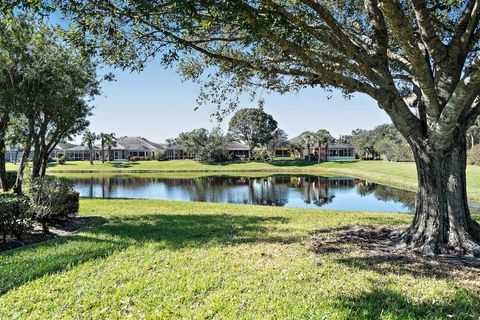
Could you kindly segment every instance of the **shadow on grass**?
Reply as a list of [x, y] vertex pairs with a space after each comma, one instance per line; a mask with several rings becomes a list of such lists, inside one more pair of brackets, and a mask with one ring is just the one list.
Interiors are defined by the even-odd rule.
[[476, 319], [479, 317], [480, 303], [480, 298], [474, 290], [461, 289], [457, 290], [453, 296], [446, 297], [442, 297], [441, 301], [430, 301], [416, 302], [413, 297], [404, 295], [388, 287], [397, 285], [399, 284], [384, 282], [371, 282], [372, 289], [353, 296], [341, 296], [338, 303], [339, 308], [348, 310], [348, 314], [347, 318], [354, 319], [458, 319]]
[[390, 274], [409, 275], [415, 277], [424, 277], [436, 279], [476, 279], [480, 270], [480, 258], [474, 257], [464, 257], [445, 254], [430, 258], [407, 252], [400, 252], [397, 247], [398, 233], [402, 229], [380, 226], [346, 226], [337, 228], [318, 230], [313, 235], [312, 250], [319, 255], [327, 254], [336, 262], [360, 270], [371, 270], [381, 274]]
[[56, 239], [14, 250], [10, 250], [0, 254], [0, 293], [4, 293], [25, 283], [46, 275], [64, 271], [75, 266], [91, 260], [103, 259], [114, 253], [133, 246], [142, 246], [148, 244], [158, 245], [162, 249], [176, 250], [187, 247], [199, 247], [221, 245], [232, 245], [255, 242], [290, 243], [299, 239], [287, 235], [273, 236], [268, 235], [266, 231], [274, 225], [287, 223], [289, 219], [281, 217], [265, 217], [197, 214], [193, 215], [135, 215], [118, 218], [111, 218], [107, 220], [98, 218], [94, 224], [75, 235]]
[[[270, 163], [275, 166], [286, 167], [293, 166], [300, 167], [316, 165], [318, 164], [316, 160], [315, 161], [311, 161], [309, 162], [305, 160], [275, 160]], [[333, 163], [337, 164], [344, 165], [355, 163], [360, 161], [358, 160], [347, 160], [343, 161], [336, 161]]]
[[130, 161], [126, 161], [122, 162], [109, 162], [113, 168], [130, 168], [134, 166], [138, 165], [141, 163]]
[[221, 215], [196, 214], [190, 215], [160, 215], [148, 215], [117, 218], [110, 219], [108, 224], [104, 224], [95, 229], [95, 234], [110, 237], [137, 243], [152, 242], [159, 243], [162, 247], [170, 249], [177, 249], [185, 247], [195, 247], [207, 245], [228, 244], [237, 244], [255, 242], [292, 242], [298, 239], [290, 237], [272, 237], [267, 234], [267, 230], [273, 224], [287, 224], [289, 219], [282, 217], [234, 216], [225, 214]]
[[63, 164], [62, 165], [57, 162], [51, 162], [48, 164], [48, 168], [58, 168], [56, 167], [60, 168], [65, 167], [73, 166], [76, 165], [69, 162], [66, 162]]

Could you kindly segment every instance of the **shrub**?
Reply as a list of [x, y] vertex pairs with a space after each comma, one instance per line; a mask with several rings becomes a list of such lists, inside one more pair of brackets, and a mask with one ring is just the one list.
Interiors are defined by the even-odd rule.
[[155, 153], [155, 157], [157, 161], [163, 161], [167, 160], [166, 153], [167, 152], [163, 149], [157, 149]]
[[469, 164], [474, 165], [480, 165], [480, 145], [475, 145], [468, 151], [467, 155], [467, 159]]
[[63, 154], [59, 154], [57, 158], [58, 164], [61, 165], [65, 165], [66, 162], [65, 157]]
[[47, 176], [40, 178], [35, 178], [31, 183], [29, 188], [30, 198], [31, 198], [30, 203], [36, 220], [42, 224], [44, 231], [48, 233], [48, 224], [54, 222], [65, 220], [76, 214], [78, 212], [79, 204], [79, 195], [73, 188], [73, 184], [68, 180], [51, 176]]
[[151, 160], [151, 158], [150, 157], [142, 156], [132, 156], [128, 159], [131, 161], [144, 161]]
[[19, 240], [21, 240], [23, 234], [31, 225], [32, 212], [29, 207], [27, 199], [24, 197], [17, 196], [13, 194], [0, 194], [0, 231], [2, 234], [2, 239], [5, 243], [7, 234], [12, 234]]
[[275, 158], [274, 157], [271, 151], [266, 148], [255, 148], [253, 154], [253, 159], [255, 160], [267, 162], [265, 161], [271, 161]]

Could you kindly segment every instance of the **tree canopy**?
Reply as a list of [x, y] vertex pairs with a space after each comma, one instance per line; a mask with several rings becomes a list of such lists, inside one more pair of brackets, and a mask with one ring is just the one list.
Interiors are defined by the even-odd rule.
[[267, 145], [271, 140], [275, 138], [274, 133], [277, 128], [278, 124], [271, 115], [267, 114], [262, 108], [245, 108], [237, 111], [230, 120], [229, 125], [229, 132], [234, 139], [238, 139], [250, 147], [250, 156], [254, 148], [262, 146], [263, 147]]
[[355, 91], [371, 96], [387, 114], [413, 150], [419, 175], [419, 196], [414, 223], [404, 234], [403, 245], [430, 255], [447, 250], [480, 255], [480, 225], [471, 218], [466, 199], [466, 132], [480, 113], [480, 57], [478, 53], [480, 41], [480, 6], [477, 0], [428, 1], [424, 0], [366, 0], [362, 1], [304, 0], [287, 1], [271, 0], [246, 1], [174, 0], [146, 1], [136, 0], [98, 1], [39, 0], [35, 1], [15, 1], [14, 4], [33, 5], [63, 11], [77, 28], [71, 35], [71, 39], [84, 45], [90, 52], [100, 54], [107, 61], [122, 67], [142, 69], [145, 63], [157, 55], [165, 65], [178, 65], [182, 75], [204, 84], [199, 99], [215, 102], [224, 111], [238, 106], [239, 96], [248, 92], [255, 94], [260, 87], [284, 93], [312, 86], [327, 89], [338, 88], [348, 96]]
[[189, 132], [180, 133], [178, 137], [175, 140], [175, 144], [181, 144], [187, 154], [194, 155], [195, 159], [199, 161], [212, 162], [221, 162], [229, 160], [231, 158], [228, 150], [228, 137], [224, 134], [220, 128], [216, 127], [209, 131], [205, 128], [195, 129]]
[[[19, 176], [23, 173], [23, 165], [31, 150], [33, 150], [33, 177], [44, 175], [50, 154], [59, 142], [69, 138], [85, 129], [89, 123], [86, 118], [90, 115], [92, 107], [90, 103], [94, 96], [99, 94], [99, 82], [96, 71], [96, 65], [89, 56], [84, 54], [77, 48], [67, 43], [60, 35], [64, 33], [58, 28], [33, 18], [30, 14], [1, 14], [0, 19], [0, 157], [4, 161], [5, 139], [9, 138], [10, 143], [21, 143], [24, 154]], [[0, 177], [5, 169], [5, 163], [0, 163]], [[5, 136], [8, 127], [9, 137]]]

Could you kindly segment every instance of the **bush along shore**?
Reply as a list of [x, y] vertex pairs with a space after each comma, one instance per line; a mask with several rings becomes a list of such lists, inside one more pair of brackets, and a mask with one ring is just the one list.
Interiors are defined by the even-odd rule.
[[[0, 232], [2, 236], [2, 242], [0, 249], [7, 249], [12, 247], [22, 243], [35, 242], [38, 240], [29, 233], [35, 230], [38, 238], [44, 239], [51, 235], [50, 226], [55, 225], [64, 224], [77, 214], [79, 207], [79, 194], [75, 191], [71, 182], [67, 179], [51, 176], [45, 176], [26, 181], [23, 194], [19, 195], [12, 193], [0, 193]], [[27, 233], [27, 239], [24, 238]], [[37, 229], [41, 230], [40, 234]]]

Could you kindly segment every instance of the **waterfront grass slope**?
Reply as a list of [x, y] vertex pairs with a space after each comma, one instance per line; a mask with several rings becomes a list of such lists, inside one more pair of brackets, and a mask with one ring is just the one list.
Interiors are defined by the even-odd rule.
[[439, 277], [433, 270], [411, 269], [390, 265], [388, 273], [376, 263], [369, 263], [363, 258], [331, 253], [318, 257], [311, 249], [311, 234], [317, 230], [356, 224], [371, 225], [402, 225], [411, 222], [411, 215], [386, 213], [329, 211], [206, 203], [190, 203], [148, 200], [92, 200], [82, 199], [81, 216], [96, 216], [93, 224], [73, 235], [0, 253], [0, 319], [104, 318], [230, 318], [259, 318], [394, 319], [476, 319], [480, 317], [479, 279], [466, 281], [453, 277]]

